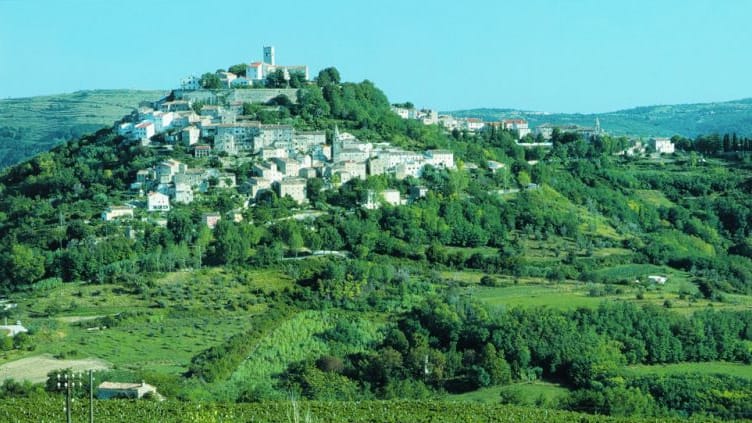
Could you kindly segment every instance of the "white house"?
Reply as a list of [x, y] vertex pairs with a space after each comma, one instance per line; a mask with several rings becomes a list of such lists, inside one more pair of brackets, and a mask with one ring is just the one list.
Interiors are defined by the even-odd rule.
[[306, 179], [298, 177], [288, 177], [283, 179], [276, 184], [279, 197], [284, 197], [289, 195], [293, 200], [300, 204], [307, 202], [306, 187], [307, 183]]
[[527, 121], [523, 119], [510, 119], [502, 121], [502, 125], [503, 129], [509, 130], [516, 131], [518, 135], [518, 139], [520, 139], [531, 133], [529, 126]]
[[292, 143], [292, 147], [297, 150], [305, 151], [316, 146], [320, 145], [324, 145], [326, 141], [325, 131], [301, 131], [294, 133]]
[[221, 219], [221, 217], [220, 213], [215, 212], [211, 212], [209, 213], [204, 213], [202, 217], [202, 220], [205, 226], [206, 226], [210, 229], [214, 229], [218, 223]]
[[110, 206], [103, 212], [101, 216], [104, 221], [111, 221], [118, 218], [133, 218], [134, 214], [133, 207], [127, 206]]
[[27, 333], [29, 330], [22, 325], [20, 320], [16, 321], [16, 325], [8, 325], [7, 322], [7, 317], [5, 324], [0, 326], [0, 331], [8, 331], [7, 337], [13, 337], [20, 333]]
[[104, 381], [97, 388], [97, 399], [126, 398], [139, 399], [147, 394], [151, 394], [160, 397], [155, 387], [144, 382], [138, 383], [128, 383], [110, 382]]
[[653, 148], [657, 153], [666, 154], [673, 154], [675, 151], [675, 147], [672, 141], [668, 138], [651, 138], [649, 141], [649, 146]]
[[297, 161], [293, 159], [289, 158], [276, 158], [272, 159], [277, 166], [278, 171], [284, 176], [297, 176], [301, 167]]
[[170, 211], [170, 200], [168, 196], [164, 194], [157, 192], [150, 192], [147, 197], [147, 209], [149, 212], [162, 211]]
[[256, 177], [250, 177], [243, 187], [245, 192], [246, 191], [252, 199], [257, 199], [260, 194], [264, 192], [268, 191], [272, 189], [272, 181], [264, 178]]
[[429, 150], [425, 152], [426, 160], [425, 158], [426, 163], [439, 168], [453, 169], [454, 167], [453, 153], [448, 150]]
[[664, 285], [667, 282], [668, 278], [663, 276], [653, 275], [647, 276], [649, 281], [660, 285]]
[[184, 78], [180, 81], [180, 86], [182, 90], [197, 90], [201, 88], [200, 77], [192, 75]]
[[132, 133], [132, 139], [141, 140], [147, 140], [155, 135], [155, 127], [153, 122], [149, 121], [143, 121], [138, 124], [134, 126]]
[[176, 203], [189, 204], [194, 201], [194, 196], [192, 188], [190, 185], [176, 183], [174, 191], [174, 198]]
[[196, 127], [191, 125], [186, 127], [182, 129], [181, 134], [181, 139], [182, 143], [186, 146], [190, 146], [198, 143], [200, 136], [200, 130]]
[[119, 136], [127, 136], [131, 134], [133, 130], [134, 126], [133, 123], [129, 122], [125, 122], [118, 125], [117, 131]]
[[474, 132], [478, 131], [484, 128], [485, 124], [481, 119], [475, 118], [466, 118], [464, 122], [464, 124], [465, 128], [469, 131]]

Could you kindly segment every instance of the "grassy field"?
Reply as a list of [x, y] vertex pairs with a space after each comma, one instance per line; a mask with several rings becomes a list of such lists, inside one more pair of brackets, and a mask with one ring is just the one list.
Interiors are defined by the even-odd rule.
[[625, 371], [628, 375], [634, 376], [651, 375], [673, 375], [690, 373], [713, 374], [720, 374], [740, 377], [748, 379], [752, 379], [752, 366], [746, 364], [723, 362], [704, 362], [702, 363], [683, 363], [659, 365], [637, 365], [627, 367]]
[[634, 271], [659, 270], [658, 274], [670, 277], [664, 286], [645, 282], [622, 285], [618, 284], [588, 283], [576, 281], [550, 282], [542, 278], [513, 277], [494, 275], [503, 286], [489, 287], [477, 285], [484, 273], [468, 271], [466, 272], [448, 271], [440, 273], [443, 278], [467, 285], [466, 289], [476, 298], [492, 306], [515, 307], [538, 307], [543, 306], [563, 310], [571, 310], [581, 307], [593, 308], [605, 301], [630, 301], [641, 305], [670, 306], [673, 311], [682, 314], [689, 314], [711, 306], [717, 309], [742, 310], [752, 308], [752, 297], [744, 295], [726, 295], [723, 302], [694, 298], [698, 288], [688, 280], [690, 276], [686, 273], [650, 265], [628, 265], [604, 270], [613, 272], [620, 275], [629, 274]]
[[544, 306], [564, 310], [571, 310], [580, 307], [596, 307], [606, 299], [626, 298], [626, 296], [619, 297], [615, 296], [603, 297], [589, 296], [587, 288], [583, 285], [579, 285], [571, 283], [521, 283], [517, 285], [506, 287], [474, 287], [472, 293], [475, 297], [492, 306], [519, 307], [527, 307]]
[[447, 400], [452, 401], [467, 401], [485, 403], [499, 403], [501, 399], [502, 393], [513, 391], [524, 404], [547, 404], [552, 405], [568, 394], [569, 390], [557, 384], [540, 381], [525, 383], [516, 383], [511, 385], [490, 387], [466, 393], [446, 396]]
[[103, 360], [118, 368], [178, 375], [186, 371], [191, 358], [199, 352], [251, 327], [254, 316], [264, 312], [267, 306], [265, 297], [290, 286], [292, 281], [280, 272], [269, 270], [231, 272], [220, 269], [206, 269], [202, 271], [169, 273], [134, 291], [117, 286], [71, 283], [46, 291], [14, 295], [11, 299], [19, 304], [12, 318], [21, 320], [34, 333], [35, 347], [34, 351], [16, 350], [0, 354], [0, 364], [46, 354], [57, 358], [96, 359]]

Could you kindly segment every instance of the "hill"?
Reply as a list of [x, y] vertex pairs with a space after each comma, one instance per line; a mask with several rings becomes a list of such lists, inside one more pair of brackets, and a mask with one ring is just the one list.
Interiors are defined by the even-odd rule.
[[[182, 407], [287, 400], [292, 392], [304, 399], [352, 406], [366, 400], [431, 400], [431, 410], [454, 416], [451, 401], [479, 400], [618, 416], [743, 418], [751, 415], [752, 379], [743, 375], [693, 371], [710, 363], [752, 363], [752, 201], [747, 194], [752, 178], [751, 141], [728, 143], [724, 155], [710, 149], [701, 161], [696, 156], [703, 142], [686, 142], [686, 153], [632, 157], [615, 154], [625, 148], [626, 140], [604, 136], [589, 140], [569, 134], [547, 149], [519, 147], [512, 131], [454, 132], [395, 115], [382, 91], [369, 82], [342, 82], [332, 67], [299, 89], [297, 104], [279, 96], [272, 105], [249, 104], [243, 108], [245, 122], [222, 128], [254, 127], [283, 158], [267, 159], [249, 149], [225, 148], [229, 138], [205, 136], [200, 141], [217, 149], [198, 158], [169, 132], [144, 140], [120, 136], [111, 127], [63, 144], [0, 172], [0, 284], [7, 320], [22, 322], [30, 331], [0, 342], [0, 374], [15, 360], [43, 357], [64, 367], [72, 360], [97, 360], [112, 366], [95, 377], [97, 381], [146, 381]], [[0, 386], [0, 398], [45, 395], [43, 386], [8, 382]], [[282, 182], [302, 182], [298, 166], [320, 156], [320, 172], [307, 170], [303, 198], [282, 190]], [[366, 177], [364, 150], [395, 161], [394, 167], [372, 166]], [[154, 189], [174, 195], [169, 210], [148, 205]], [[259, 174], [278, 178], [279, 185], [249, 196], [263, 181]], [[383, 420], [420, 422], [401, 408]], [[289, 179], [265, 171], [278, 163], [295, 176]], [[663, 375], [654, 365], [682, 365]], [[55, 390], [57, 374], [48, 375], [46, 390]], [[322, 154], [329, 136], [331, 159]], [[304, 136], [290, 153], [295, 134]]]
[[484, 108], [446, 112], [459, 117], [478, 117], [488, 121], [494, 121], [506, 118], [520, 117], [529, 121], [531, 128], [546, 123], [561, 125], [573, 124], [587, 126], [592, 126], [596, 118], [600, 119], [602, 127], [611, 134], [618, 135], [645, 136], [667, 136], [680, 135], [693, 138], [700, 134], [723, 133], [735, 132], [741, 135], [752, 135], [752, 99], [734, 100], [736, 101], [692, 104], [647, 106], [605, 113], [591, 114], [571, 114], [524, 111], [509, 109]]
[[158, 99], [164, 92], [159, 91], [132, 90], [91, 90], [65, 94], [0, 100], [0, 168], [14, 164], [68, 140], [76, 139], [83, 135], [110, 125], [134, 109], [141, 101]]

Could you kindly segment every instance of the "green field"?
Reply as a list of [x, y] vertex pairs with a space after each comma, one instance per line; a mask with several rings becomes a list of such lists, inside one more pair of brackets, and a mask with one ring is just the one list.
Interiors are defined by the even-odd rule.
[[626, 367], [625, 374], [632, 376], [655, 375], [679, 375], [688, 373], [713, 374], [720, 374], [740, 377], [748, 379], [752, 379], [752, 365], [738, 363], [720, 362], [705, 362], [701, 363], [682, 363], [659, 365], [637, 365]]
[[485, 403], [499, 403], [502, 393], [506, 393], [513, 391], [518, 398], [525, 404], [533, 405], [537, 404], [550, 406], [555, 405], [558, 400], [564, 397], [569, 393], [568, 389], [557, 384], [540, 381], [526, 383], [517, 383], [510, 385], [484, 388], [474, 391], [466, 393], [454, 395], [448, 395], [447, 399], [451, 401], [467, 401]]
[[[376, 401], [342, 402], [288, 401], [247, 403], [243, 404], [227, 403], [192, 403], [167, 400], [163, 402], [111, 400], [95, 402], [95, 421], [102, 423], [117, 423], [125, 421], [172, 423], [223, 423], [246, 422], [269, 423], [292, 422], [348, 422], [355, 423], [400, 422], [485, 423], [494, 422], [537, 423], [541, 422], [562, 423], [578, 422], [585, 423], [610, 422], [655, 422], [655, 419], [623, 418], [583, 414], [532, 407], [461, 402], [415, 401]], [[64, 420], [61, 397], [45, 397], [39, 398], [0, 400], [0, 420], [19, 423], [55, 422]], [[81, 421], [88, 417], [88, 401], [75, 401], [72, 408], [73, 421]], [[661, 418], [660, 422], [708, 421], [707, 418]]]
[[151, 371], [176, 376], [185, 372], [192, 357], [204, 349], [223, 342], [232, 335], [246, 331], [253, 325], [253, 317], [266, 311], [264, 296], [291, 286], [291, 280], [279, 271], [265, 270], [250, 270], [237, 273], [215, 268], [192, 272], [176, 272], [167, 274], [133, 291], [118, 286], [71, 283], [50, 290], [25, 294], [15, 294], [12, 298], [20, 304], [16, 315], [31, 330], [38, 341], [33, 351], [13, 350], [0, 355], [0, 364], [25, 357], [47, 354], [62, 358], [95, 358], [107, 361], [117, 368], [139, 371]]
[[526, 284], [522, 284], [506, 287], [476, 287], [472, 292], [475, 297], [492, 306], [504, 306], [509, 308], [518, 307], [531, 307], [544, 306], [562, 310], [570, 310], [582, 307], [596, 307], [605, 300], [610, 300], [627, 297], [623, 295], [603, 297], [589, 296], [588, 291], [584, 284], [580, 285], [569, 283], [553, 284], [555, 283]]

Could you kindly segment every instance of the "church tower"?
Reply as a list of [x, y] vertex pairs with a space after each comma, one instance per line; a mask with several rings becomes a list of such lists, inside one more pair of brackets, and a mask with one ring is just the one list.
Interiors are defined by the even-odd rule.
[[603, 132], [602, 131], [599, 119], [600, 118], [596, 117], [595, 122], [595, 135], [599, 135]]
[[274, 47], [272, 46], [264, 46], [263, 49], [263, 62], [270, 65], [275, 65], [275, 54]]

